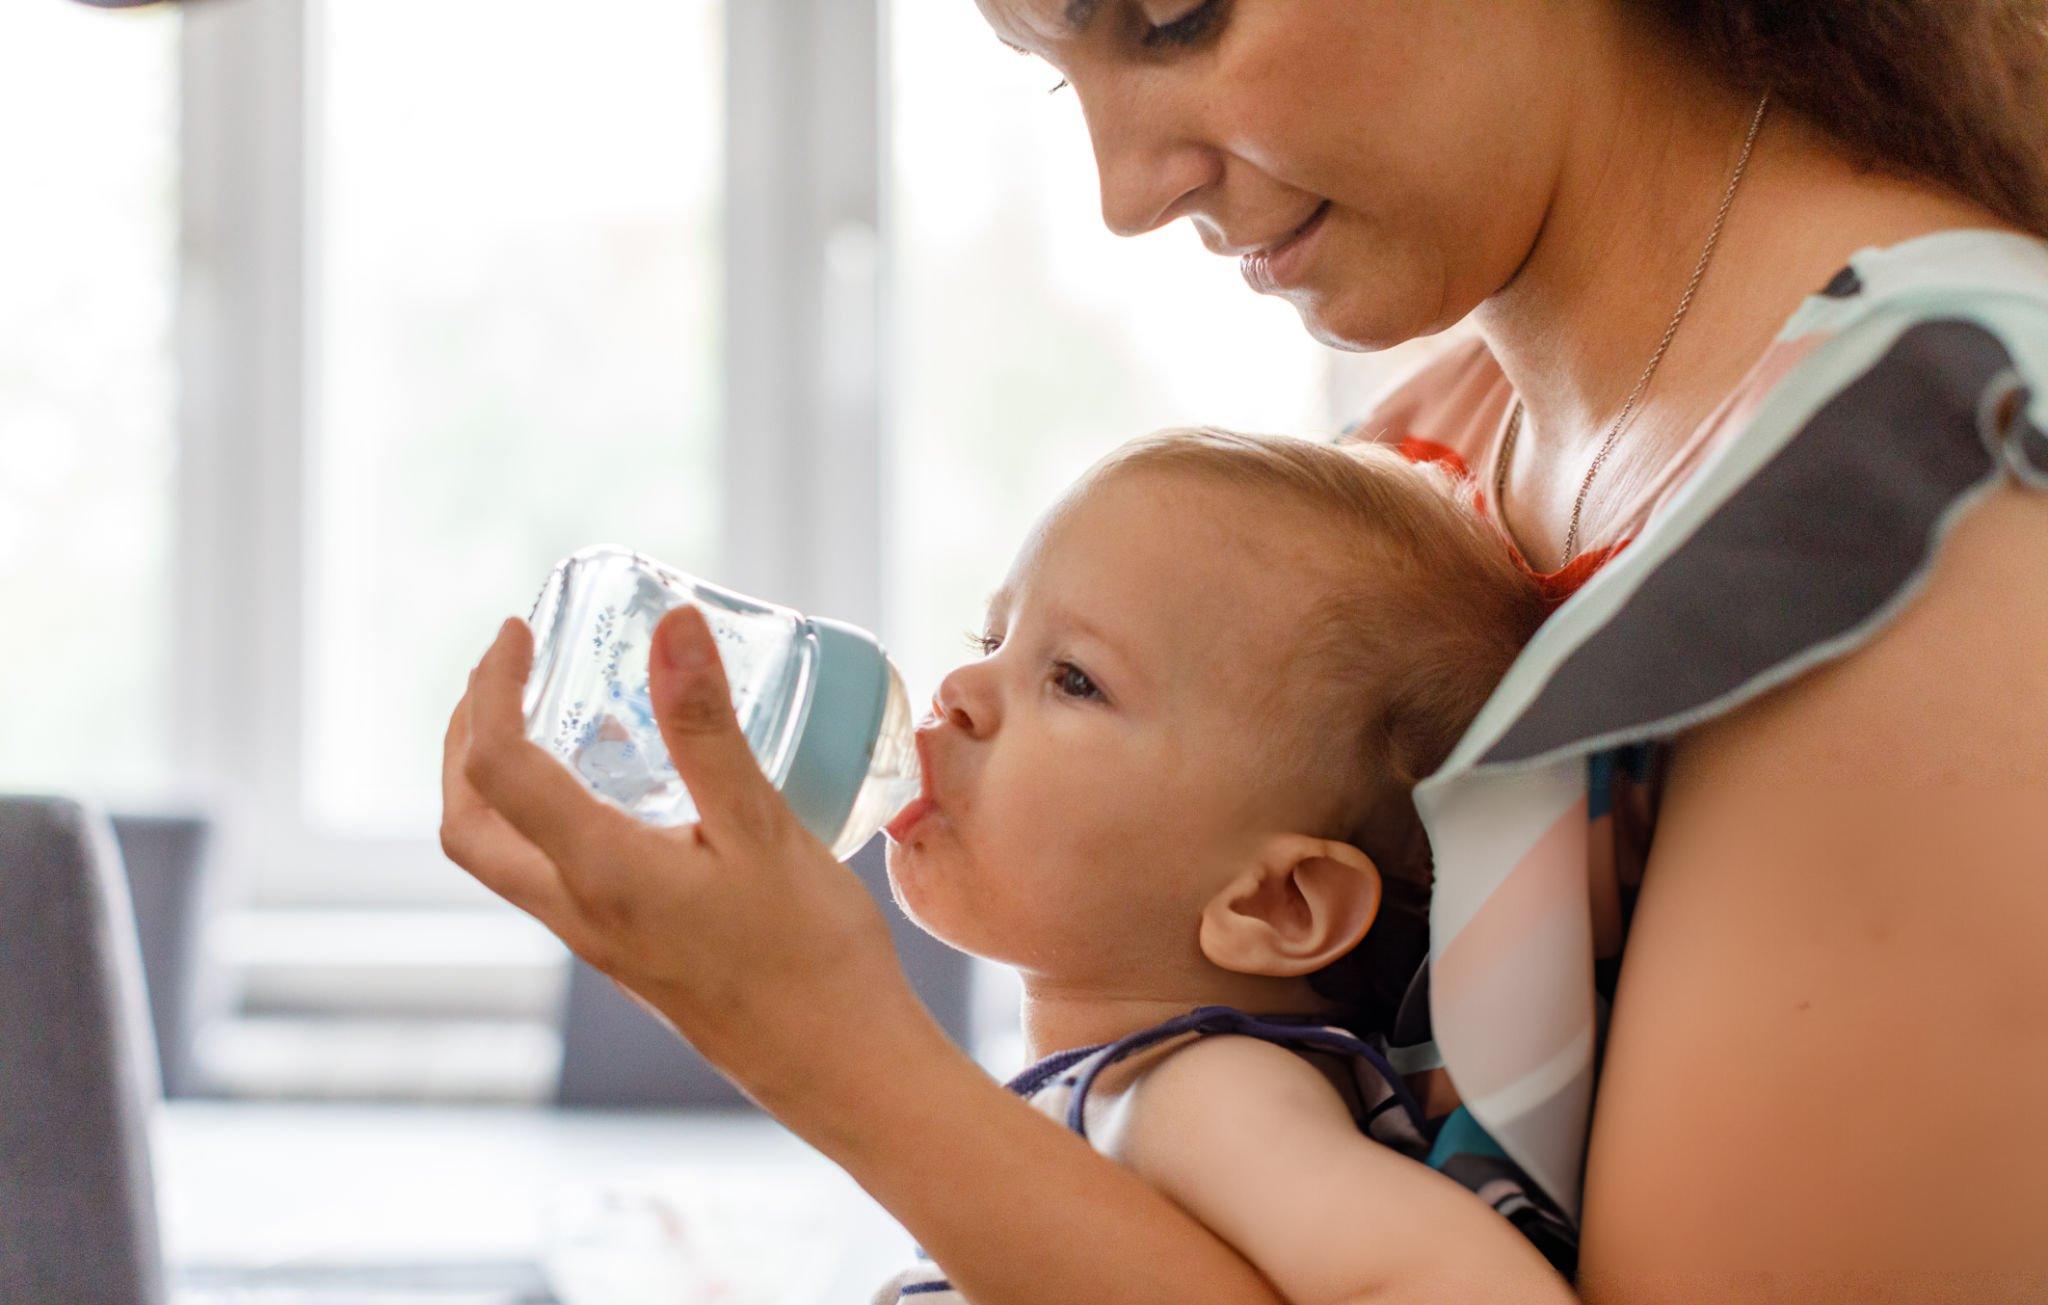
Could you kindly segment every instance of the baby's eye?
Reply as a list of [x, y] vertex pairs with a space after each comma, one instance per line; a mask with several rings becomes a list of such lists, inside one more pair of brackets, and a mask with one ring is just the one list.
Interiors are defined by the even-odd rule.
[[1061, 693], [1079, 700], [1093, 700], [1102, 698], [1101, 692], [1086, 673], [1072, 663], [1063, 661], [1053, 664], [1053, 682]]
[[977, 651], [984, 657], [992, 655], [1001, 645], [1001, 637], [992, 633], [970, 631], [965, 634], [968, 645]]

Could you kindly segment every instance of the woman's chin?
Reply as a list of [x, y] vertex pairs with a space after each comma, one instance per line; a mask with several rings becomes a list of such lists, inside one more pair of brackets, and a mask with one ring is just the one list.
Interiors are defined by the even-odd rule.
[[1288, 296], [1309, 335], [1326, 347], [1349, 352], [1376, 352], [1391, 348], [1432, 332], [1434, 328], [1421, 327], [1389, 311], [1386, 304], [1359, 304], [1350, 293], [1339, 290], [1331, 293], [1305, 292]]

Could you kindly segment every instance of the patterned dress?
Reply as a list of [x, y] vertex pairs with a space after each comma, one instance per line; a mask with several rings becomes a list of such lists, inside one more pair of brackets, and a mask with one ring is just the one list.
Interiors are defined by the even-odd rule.
[[[1517, 1176], [1575, 1221], [1601, 1041], [1635, 895], [1652, 845], [1669, 746], [1679, 734], [1870, 642], [1919, 592], [1947, 530], [2005, 482], [2048, 494], [2048, 241], [1994, 230], [1953, 230], [1858, 252], [1827, 286], [1805, 300], [1745, 378], [1655, 478], [1631, 489], [1623, 516], [1593, 525], [1594, 548], [1561, 573], [1537, 576], [1557, 605], [1445, 764], [1415, 791], [1435, 859], [1431, 957], [1396, 1030], [1397, 1041], [1433, 1041], [1447, 1068], [1427, 1089], [1432, 1124], [1443, 1138], [1431, 1162], [1454, 1166], [1459, 1144]], [[1477, 342], [1438, 358], [1351, 432], [1474, 472], [1480, 512], [1497, 513], [1488, 496], [1511, 395], [1498, 366]]]

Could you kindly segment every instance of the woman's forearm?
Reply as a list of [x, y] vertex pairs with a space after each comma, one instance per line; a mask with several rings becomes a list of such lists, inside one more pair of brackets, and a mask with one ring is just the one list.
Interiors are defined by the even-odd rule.
[[875, 901], [802, 826], [762, 772], [738, 723], [714, 639], [701, 613], [686, 604], [663, 619], [649, 681], [665, 744], [701, 815], [688, 829], [653, 831], [601, 800], [525, 735], [520, 701], [532, 662], [531, 630], [508, 619], [473, 674], [444, 737], [442, 846], [452, 859], [552, 930], [579, 954], [672, 1024], [713, 1065], [849, 1173], [901, 1221], [978, 1305], [1111, 1301], [1173, 1305], [1270, 1305], [1278, 1299], [1250, 1265], [1152, 1189], [992, 1082], [945, 1037], [908, 985]]
[[920, 1009], [916, 1020], [877, 1021], [851, 1036], [859, 1052], [838, 1057], [822, 1082], [815, 1064], [806, 1083], [756, 1089], [763, 1105], [844, 1169], [901, 1222], [974, 1305], [1043, 1305], [1047, 1302], [1116, 1302], [1120, 1305], [1278, 1305], [1280, 1296], [1247, 1261], [1134, 1173], [1096, 1153], [1085, 1141], [1001, 1087], [947, 1039]]

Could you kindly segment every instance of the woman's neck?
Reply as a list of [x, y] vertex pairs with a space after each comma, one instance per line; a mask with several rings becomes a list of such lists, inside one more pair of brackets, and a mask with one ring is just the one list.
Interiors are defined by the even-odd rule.
[[[1706, 242], [1755, 113], [1756, 98], [1717, 85], [1668, 48], [1651, 44], [1617, 58], [1631, 73], [1611, 95], [1586, 99], [1576, 145], [1564, 161], [1535, 245], [1512, 281], [1475, 311], [1475, 323], [1521, 399], [1538, 463], [1582, 469], [1625, 404], [1667, 329]], [[1748, 369], [1804, 297], [1817, 291], [1855, 250], [1954, 226], [2002, 226], [1984, 210], [1932, 186], [1859, 172], [1815, 127], [1775, 100], [1764, 121], [1707, 273], [1683, 324], [1641, 401], [1624, 444], [1683, 437]]]

